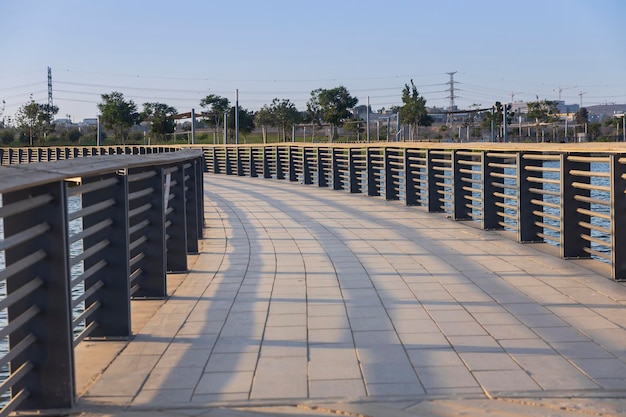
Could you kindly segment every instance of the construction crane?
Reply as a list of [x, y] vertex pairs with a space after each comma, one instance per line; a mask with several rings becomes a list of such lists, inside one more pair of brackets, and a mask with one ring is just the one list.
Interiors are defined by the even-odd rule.
[[558, 89], [553, 89], [554, 92], [558, 91], [558, 98], [560, 102], [561, 100], [561, 95], [562, 91], [569, 89], [577, 88], [577, 86], [573, 86], [567, 87], [559, 86]]

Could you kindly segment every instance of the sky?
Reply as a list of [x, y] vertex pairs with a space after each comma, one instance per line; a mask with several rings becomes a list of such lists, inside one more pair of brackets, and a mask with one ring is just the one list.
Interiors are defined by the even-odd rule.
[[255, 111], [275, 99], [288, 99], [303, 111], [313, 89], [343, 86], [364, 105], [369, 101], [373, 111], [401, 104], [401, 89], [412, 80], [429, 106], [449, 107], [451, 94], [450, 73], [454, 72], [454, 101], [457, 108], [489, 107], [496, 101], [561, 100], [585, 106], [626, 102], [626, 2], [622, 0], [529, 0], [521, 1], [463, 0], [359, 0], [188, 0], [184, 2], [157, 0], [0, 0], [0, 103], [5, 102], [4, 117], [12, 117], [18, 109], [32, 99], [40, 103], [48, 103], [47, 67], [52, 71], [53, 103], [60, 108], [56, 118], [71, 118], [74, 123], [97, 116], [102, 94], [120, 91], [141, 110], [144, 102], [162, 102], [180, 111], [200, 110], [200, 100], [211, 93], [226, 97], [234, 106], [237, 89], [240, 107]]

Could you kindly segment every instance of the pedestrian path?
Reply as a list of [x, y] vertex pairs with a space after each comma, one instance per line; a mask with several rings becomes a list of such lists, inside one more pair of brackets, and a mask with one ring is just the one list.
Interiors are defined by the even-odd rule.
[[346, 415], [462, 415], [474, 400], [475, 416], [495, 405], [513, 407], [506, 412], [516, 416], [517, 407], [546, 407], [556, 413], [585, 412], [626, 413], [620, 398], [626, 395], [626, 287], [571, 262], [549, 255], [545, 245], [520, 245], [495, 232], [484, 231], [396, 202], [317, 187], [264, 179], [208, 175], [205, 179], [206, 230], [200, 254], [190, 259], [190, 270], [169, 298], [143, 326], [136, 336], [79, 399], [78, 409], [94, 415], [117, 415], [170, 410], [168, 415], [242, 416], [263, 415], [322, 415], [342, 409]]

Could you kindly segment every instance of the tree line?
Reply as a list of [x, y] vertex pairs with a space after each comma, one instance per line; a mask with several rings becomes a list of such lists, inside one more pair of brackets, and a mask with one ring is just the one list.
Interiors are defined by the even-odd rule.
[[[261, 130], [263, 142], [267, 142], [267, 127], [278, 129], [278, 140], [288, 140], [292, 126], [302, 124], [317, 126], [329, 126], [331, 141], [337, 137], [337, 127], [343, 127], [348, 132], [362, 131], [362, 120], [354, 114], [358, 101], [343, 85], [331, 89], [319, 88], [311, 91], [305, 110], [301, 111], [288, 99], [275, 98], [255, 112], [241, 107], [235, 108], [228, 98], [211, 93], [199, 101], [201, 111], [197, 116], [205, 126], [212, 130], [215, 136], [227, 130], [234, 136], [236, 118], [238, 130], [244, 136], [257, 128]], [[123, 143], [134, 142], [138, 139], [129, 137], [132, 127], [143, 122], [149, 123], [149, 132], [154, 142], [163, 141], [176, 132], [178, 109], [161, 102], [145, 102], [141, 111], [133, 100], [125, 98], [120, 91], [103, 94], [97, 106], [100, 113], [99, 119], [105, 130], [113, 135], [110, 142]], [[33, 99], [28, 103], [22, 106], [16, 114], [14, 122], [18, 132], [0, 129], [0, 141], [4, 144], [12, 143], [18, 133], [21, 142], [32, 145], [44, 143], [47, 137], [53, 137], [65, 142], [77, 142], [84, 133], [74, 129], [61, 130], [54, 135], [55, 129], [54, 117], [59, 111], [58, 107], [36, 103]], [[397, 113], [403, 125], [408, 126], [412, 137], [418, 137], [418, 128], [432, 126], [433, 120], [426, 106], [426, 100], [418, 91], [411, 79], [404, 87], [401, 93], [402, 105], [391, 108], [392, 113]], [[540, 124], [553, 123], [558, 120], [557, 102], [546, 100], [527, 103], [526, 120], [535, 122], [538, 130]], [[484, 129], [500, 129], [503, 122], [503, 112], [507, 112], [508, 106], [496, 104], [491, 112], [471, 113], [462, 121], [464, 127], [477, 125]], [[576, 122], [582, 124], [588, 121], [586, 109], [582, 108], [575, 115]], [[514, 114], [510, 114], [508, 123], [512, 122]], [[592, 135], [598, 126], [591, 126]], [[95, 137], [95, 131], [90, 134]]]
[[[330, 126], [332, 139], [336, 137], [338, 128], [349, 122], [359, 120], [353, 114], [353, 109], [358, 105], [358, 99], [352, 96], [346, 87], [339, 86], [331, 89], [319, 88], [311, 91], [305, 112], [298, 110], [293, 102], [288, 99], [275, 98], [256, 112], [240, 107], [238, 109], [238, 128], [240, 133], [245, 135], [257, 128], [262, 129], [263, 139], [267, 141], [267, 127], [277, 128], [279, 132], [279, 140], [287, 140], [292, 126], [304, 123], [320, 126], [324, 124]], [[175, 107], [159, 102], [145, 102], [141, 111], [132, 99], [126, 99], [120, 91], [103, 94], [97, 106], [100, 113], [99, 120], [105, 129], [113, 135], [112, 140], [116, 143], [126, 143], [129, 139], [131, 128], [143, 122], [148, 122], [150, 135], [156, 140], [164, 140], [176, 131], [176, 118], [178, 111]], [[58, 107], [40, 104], [32, 100], [28, 103], [22, 106], [15, 115], [14, 124], [21, 141], [33, 145], [43, 142], [55, 131], [54, 117], [59, 111]], [[237, 110], [227, 98], [214, 94], [210, 94], [200, 100], [199, 105], [202, 110], [198, 115], [203, 124], [213, 130], [215, 136], [227, 127], [234, 133], [236, 114]], [[427, 113], [425, 99], [418, 93], [411, 79], [411, 86], [405, 85], [402, 97], [403, 105], [391, 110], [399, 111], [405, 124], [428, 125], [432, 122]], [[0, 140], [5, 144], [12, 143], [16, 132], [0, 134]], [[73, 143], [76, 137], [66, 138]]]

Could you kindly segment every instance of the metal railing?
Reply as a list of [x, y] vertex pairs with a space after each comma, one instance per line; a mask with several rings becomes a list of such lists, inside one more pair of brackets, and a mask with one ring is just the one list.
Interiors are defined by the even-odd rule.
[[270, 178], [295, 182], [402, 201], [407, 205], [421, 207], [430, 212], [446, 213], [454, 220], [474, 221], [481, 228], [511, 232], [518, 242], [545, 242], [559, 247], [561, 256], [568, 259], [594, 259], [608, 263], [611, 268], [611, 279], [626, 281], [626, 153], [602, 150], [601, 146], [567, 149], [563, 146], [540, 146], [498, 147], [482, 144], [473, 148], [467, 145], [381, 144], [325, 144], [272, 144], [268, 145], [231, 145], [203, 146], [208, 173]]
[[183, 146], [156, 146], [134, 145], [125, 145], [123, 146], [68, 146], [46, 147], [30, 147], [0, 148], [0, 165], [4, 166], [64, 160], [87, 157], [110, 155], [136, 155], [157, 153], [174, 152], [180, 150]]
[[103, 156], [44, 163], [32, 163], [0, 168], [2, 204], [0, 210], [4, 236], [0, 241], [0, 293], [0, 313], [3, 317], [0, 338], [6, 345], [0, 361], [0, 367], [8, 371], [0, 385], [0, 394], [11, 394], [0, 411], [0, 416], [5, 416], [15, 410], [63, 409], [72, 407], [75, 399], [74, 366], [74, 347], [85, 338], [127, 337], [131, 335], [130, 299], [139, 297], [162, 298], [166, 296], [166, 272], [187, 270], [187, 254], [197, 252], [203, 225], [203, 156], [200, 150], [183, 150], [173, 153]]

